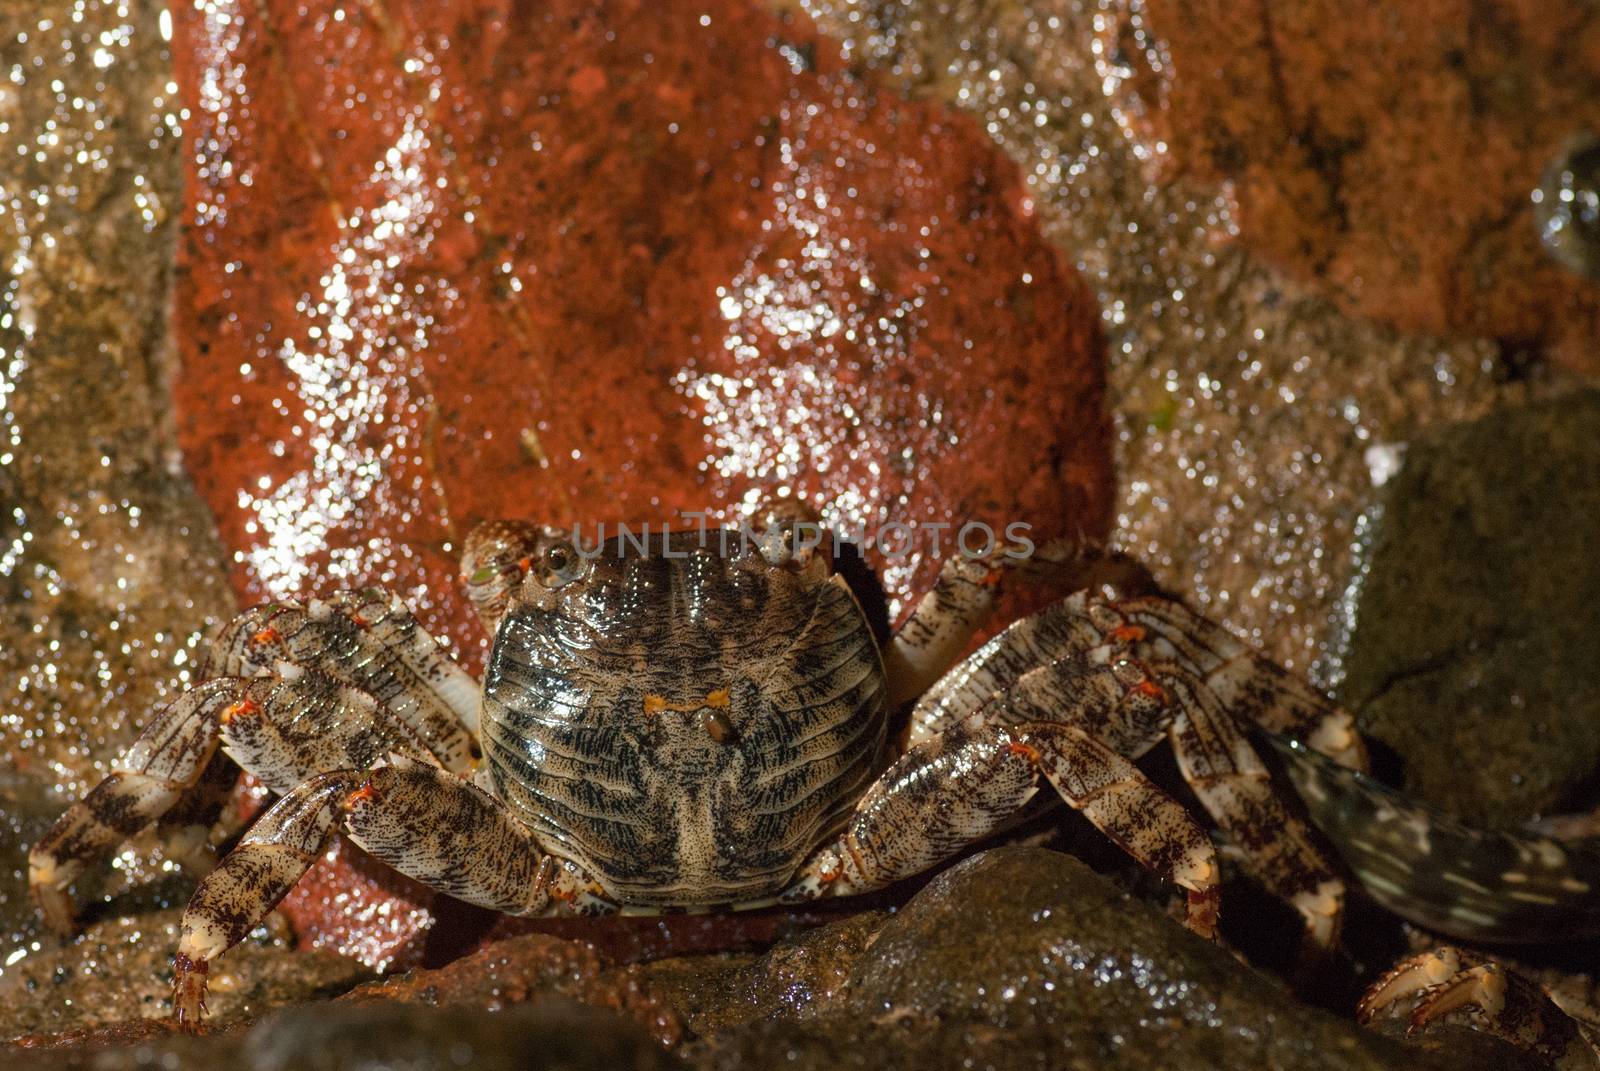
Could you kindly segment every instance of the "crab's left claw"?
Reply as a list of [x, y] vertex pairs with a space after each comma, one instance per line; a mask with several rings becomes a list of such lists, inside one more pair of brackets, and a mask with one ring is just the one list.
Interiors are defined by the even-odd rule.
[[1534, 982], [1481, 955], [1446, 945], [1404, 960], [1375, 983], [1360, 1000], [1357, 1017], [1365, 1024], [1379, 1017], [1405, 1016], [1408, 1035], [1425, 1031], [1431, 1024], [1458, 1020], [1540, 1057], [1556, 1067], [1600, 1067], [1600, 1056], [1593, 1027], [1571, 1016]]

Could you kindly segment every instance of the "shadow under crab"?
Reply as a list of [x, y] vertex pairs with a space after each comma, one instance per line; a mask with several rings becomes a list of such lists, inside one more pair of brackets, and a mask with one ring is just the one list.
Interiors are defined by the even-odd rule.
[[[1140, 863], [1186, 891], [1188, 927], [1215, 936], [1219, 873], [1212, 843], [1194, 818], [1132, 763], [1165, 739], [1199, 800], [1249, 858], [1266, 886], [1301, 912], [1311, 944], [1334, 944], [1345, 890], [1245, 739], [1251, 724], [1303, 740], [1340, 762], [1360, 767], [1365, 755], [1347, 714], [1215, 626], [1168, 600], [1077, 594], [1010, 626], [963, 661], [959, 656], [994, 608], [999, 588], [1039, 567], [1010, 548], [983, 558], [952, 557], [902, 628], [880, 647], [849, 586], [785, 523], [754, 544], [740, 532], [675, 532], [645, 546], [614, 539], [590, 554], [548, 529], [500, 521], [475, 532], [464, 563], [472, 598], [495, 641], [482, 688], [448, 658], [399, 600], [372, 588], [244, 612], [215, 639], [202, 682], [159, 713], [107, 779], [67, 812], [30, 853], [30, 881], [48, 922], [63, 931], [73, 924], [66, 890], [77, 873], [149, 823], [162, 822], [173, 854], [198, 870], [210, 869], [208, 835], [240, 765], [282, 796], [204, 879], [187, 908], [176, 958], [174, 1015], [192, 1025], [203, 1015], [208, 965], [250, 931], [296, 883], [335, 831], [427, 886], [495, 911], [524, 916], [733, 909], [863, 893], [930, 869], [1010, 822], [1045, 783]], [[904, 748], [890, 737], [891, 712], [915, 700]]]

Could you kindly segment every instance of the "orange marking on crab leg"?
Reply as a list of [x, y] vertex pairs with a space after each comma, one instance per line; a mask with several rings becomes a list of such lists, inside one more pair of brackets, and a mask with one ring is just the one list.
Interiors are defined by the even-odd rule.
[[355, 791], [346, 798], [343, 804], [344, 811], [348, 812], [360, 803], [371, 803], [380, 798], [380, 794], [371, 779], [368, 779]]
[[1141, 642], [1146, 639], [1146, 630], [1141, 626], [1129, 624], [1123, 624], [1112, 629], [1108, 637], [1111, 641], [1120, 644], [1129, 644]]
[[1147, 679], [1139, 682], [1133, 689], [1138, 693], [1156, 700], [1164, 704], [1168, 701], [1168, 695], [1165, 689], [1155, 682]]
[[1019, 755], [1036, 765], [1040, 762], [1041, 755], [1039, 750], [1025, 743], [1017, 742], [1011, 742], [1005, 745], [1005, 751], [1009, 754]]
[[527, 555], [518, 560], [517, 565], [520, 571], [525, 574], [531, 571], [532, 567], [533, 559]]
[[220, 724], [229, 725], [235, 718], [253, 716], [260, 712], [260, 706], [248, 697], [231, 704], [222, 711], [219, 718]]
[[266, 626], [252, 635], [251, 642], [258, 645], [274, 644], [282, 640], [281, 632], [270, 626]]

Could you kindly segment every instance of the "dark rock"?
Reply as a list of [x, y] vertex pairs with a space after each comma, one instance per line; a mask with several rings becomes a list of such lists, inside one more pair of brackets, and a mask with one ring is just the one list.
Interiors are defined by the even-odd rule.
[[643, 968], [650, 989], [677, 1009], [695, 1035], [706, 1036], [774, 1016], [799, 1018], [833, 1006], [848, 985], [852, 967], [874, 939], [886, 916], [878, 912], [866, 912], [823, 926], [777, 944], [762, 956], [677, 957], [650, 963]]
[[[1291, 1069], [1444, 1068], [1452, 1063], [1426, 1058], [1328, 1014], [1300, 1005], [1277, 984], [1188, 932], [1156, 909], [1129, 897], [1071, 857], [1039, 849], [1001, 848], [973, 858], [942, 874], [883, 926], [853, 961], [843, 986], [811, 988], [798, 1005], [781, 984], [765, 988], [766, 1004], [692, 1050], [700, 1061], [711, 1067], [885, 1068], [1004, 1067], [1184, 1069], [1232, 1066]], [[845, 943], [841, 924], [807, 938], [825, 948]], [[722, 977], [720, 992], [737, 994], [735, 1004], [762, 990], [759, 985], [732, 985]], [[771, 954], [760, 962], [780, 973], [790, 958]], [[720, 1013], [701, 1007], [696, 1023], [715, 1023]], [[833, 967], [808, 974], [809, 986], [836, 973]], [[741, 965], [730, 972], [748, 979], [754, 968]]]
[[1423, 1032], [1410, 1037], [1406, 1037], [1406, 1023], [1402, 1020], [1382, 1020], [1373, 1024], [1371, 1029], [1385, 1036], [1404, 1040], [1409, 1045], [1426, 1052], [1435, 1053], [1447, 1058], [1458, 1068], [1493, 1068], [1497, 1071], [1548, 1071], [1543, 1061], [1531, 1054], [1476, 1029], [1453, 1023], [1431, 1023]]
[[252, 1071], [385, 1071], [472, 1068], [482, 1071], [521, 1069], [552, 1071], [651, 1071], [684, 1066], [660, 1048], [635, 1025], [611, 1013], [557, 1001], [496, 1012], [464, 1007], [427, 1008], [382, 1004], [308, 1006], [279, 1013], [246, 1030], [204, 1039], [173, 1035], [104, 1051], [73, 1050], [43, 1053], [21, 1059], [22, 1068], [59, 1069], [90, 1067], [103, 1071], [156, 1067], [171, 1071], [222, 1066]]
[[1358, 714], [1362, 730], [1400, 755], [1405, 787], [1434, 804], [1474, 821], [1507, 820], [1592, 802], [1574, 795], [1600, 768], [1600, 670], [1594, 638], [1600, 634], [1600, 561], [1594, 550], [1600, 522], [1600, 392], [1585, 392], [1422, 435], [1409, 446], [1402, 471], [1391, 482], [1360, 592], [1341, 696]]

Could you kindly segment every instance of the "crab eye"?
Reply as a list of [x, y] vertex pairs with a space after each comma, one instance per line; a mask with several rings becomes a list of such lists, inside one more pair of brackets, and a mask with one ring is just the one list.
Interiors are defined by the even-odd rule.
[[559, 588], [579, 579], [586, 570], [587, 563], [571, 544], [566, 542], [557, 542], [546, 549], [543, 555], [539, 575], [540, 582], [549, 588]]

